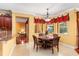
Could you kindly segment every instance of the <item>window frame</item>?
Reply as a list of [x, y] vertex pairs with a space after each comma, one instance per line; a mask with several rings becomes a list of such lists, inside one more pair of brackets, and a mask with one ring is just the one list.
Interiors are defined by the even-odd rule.
[[55, 29], [54, 31], [54, 24], [49, 24], [47, 25], [47, 29], [48, 31], [48, 26], [53, 26], [53, 28], [52, 32], [47, 31], [49, 32], [47, 33], [54, 33]]
[[[61, 34], [68, 34], [68, 22], [63, 22], [59, 23], [58, 33]], [[64, 23], [66, 24], [66, 29], [67, 27], [66, 32], [61, 33], [60, 30], [61, 24]]]

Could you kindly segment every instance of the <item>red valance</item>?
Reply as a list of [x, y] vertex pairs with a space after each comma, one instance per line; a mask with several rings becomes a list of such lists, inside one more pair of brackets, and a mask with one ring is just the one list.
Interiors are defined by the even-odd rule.
[[50, 23], [54, 23], [54, 19], [52, 19], [51, 18]]
[[56, 23], [58, 22], [57, 19], [57, 18], [53, 18], [55, 24]]
[[40, 23], [44, 24], [45, 22], [45, 20], [44, 19], [40, 19]]
[[44, 24], [45, 23], [50, 24], [60, 22], [58, 23], [63, 22], [65, 22], [69, 20], [69, 15], [64, 15], [66, 16], [63, 16], [51, 19], [50, 21], [45, 21], [44, 19], [34, 18], [34, 23], [40, 23]]
[[56, 21], [59, 22], [65, 22], [69, 20], [69, 15], [65, 15], [65, 16], [58, 17]]
[[44, 23], [51, 24], [51, 22], [49, 21], [44, 21], [46, 22]]
[[34, 23], [40, 23], [44, 24], [45, 22], [45, 20], [43, 19], [35, 19], [34, 17]]
[[34, 18], [34, 23], [38, 23], [38, 20]]
[[57, 20], [57, 22], [62, 22], [63, 21], [63, 17], [58, 17]]
[[63, 16], [63, 20], [64, 22], [69, 20], [69, 15], [65, 15], [67, 16]]

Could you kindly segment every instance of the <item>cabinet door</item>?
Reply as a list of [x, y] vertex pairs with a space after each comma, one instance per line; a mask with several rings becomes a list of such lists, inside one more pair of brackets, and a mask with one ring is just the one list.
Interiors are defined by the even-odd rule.
[[9, 25], [8, 28], [11, 32], [12, 28], [12, 18], [11, 17], [7, 18], [9, 19], [8, 24]]
[[4, 16], [0, 16], [0, 28], [2, 29], [4, 24], [3, 17]]
[[2, 17], [0, 15], [0, 29], [2, 25], [2, 23], [1, 25], [2, 21]]
[[79, 11], [77, 14], [77, 40], [78, 50], [79, 48]]
[[4, 26], [7, 31], [8, 27], [8, 21], [9, 21], [6, 16], [5, 18], [4, 16]]
[[11, 17], [5, 17], [5, 21], [3, 22], [5, 22], [5, 26], [7, 30], [11, 30], [12, 28], [12, 22]]

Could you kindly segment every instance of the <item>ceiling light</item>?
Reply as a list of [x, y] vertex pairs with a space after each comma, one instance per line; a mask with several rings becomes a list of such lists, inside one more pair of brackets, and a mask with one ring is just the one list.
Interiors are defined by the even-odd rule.
[[47, 9], [47, 15], [46, 13], [45, 21], [50, 21], [51, 19], [49, 17], [48, 9], [49, 10], [47, 7], [46, 11]]

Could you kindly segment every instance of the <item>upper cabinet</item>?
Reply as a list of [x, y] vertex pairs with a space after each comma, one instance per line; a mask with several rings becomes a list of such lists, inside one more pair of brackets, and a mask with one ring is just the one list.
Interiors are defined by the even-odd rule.
[[12, 21], [11, 17], [9, 17], [5, 16], [4, 19], [4, 25], [2, 25], [6, 28], [5, 29], [9, 31], [12, 30]]
[[2, 28], [3, 22], [3, 18], [4, 17], [0, 16], [0, 30]]
[[[10, 38], [12, 35], [12, 12], [8, 10], [0, 10], [0, 33], [1, 37], [0, 35], [0, 40], [5, 40], [10, 39]], [[5, 36], [6, 36], [6, 37], [5, 38]]]

